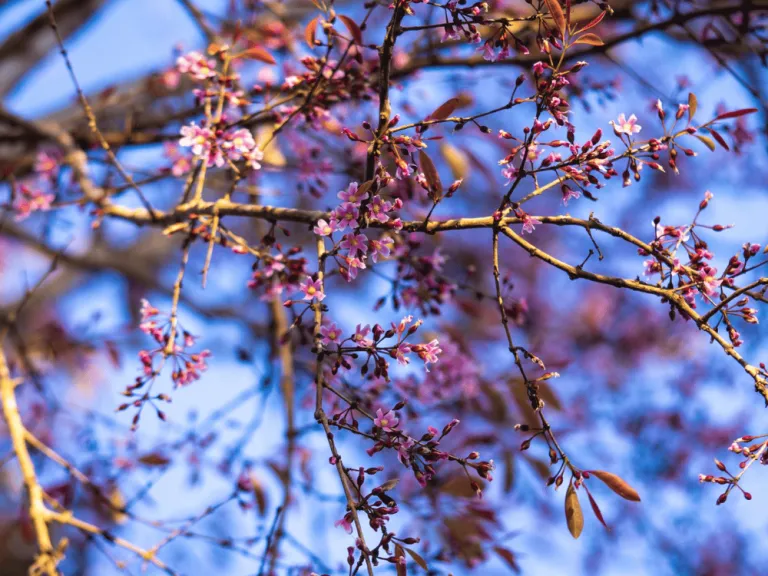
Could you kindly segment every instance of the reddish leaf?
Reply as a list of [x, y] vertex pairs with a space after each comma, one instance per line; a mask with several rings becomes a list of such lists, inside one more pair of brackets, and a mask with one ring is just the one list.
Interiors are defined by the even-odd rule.
[[518, 564], [517, 564], [515, 556], [513, 552], [505, 548], [496, 545], [493, 549], [500, 558], [509, 566], [511, 570], [517, 574], [521, 573], [521, 570]]
[[583, 529], [583, 513], [575, 490], [572, 484], [570, 484], [567, 490], [565, 500], [565, 513], [567, 525], [570, 532], [574, 539], [578, 539]]
[[242, 53], [243, 56], [252, 59], [273, 65], [276, 64], [276, 60], [274, 58], [267, 50], [260, 46], [253, 46], [247, 50]]
[[362, 33], [359, 27], [355, 21], [348, 17], [344, 15], [338, 15], [338, 17], [343, 23], [349, 32], [353, 39], [356, 44], [361, 45], [363, 42]]
[[719, 120], [735, 118], [743, 116], [754, 113], [758, 111], [756, 108], [750, 108], [746, 109], [742, 109], [728, 112], [718, 115], [714, 120], [716, 121]]
[[553, 19], [557, 29], [561, 38], [564, 38], [566, 27], [566, 19], [561, 6], [559, 0], [545, 0], [545, 2]]
[[725, 150], [730, 151], [730, 149], [728, 145], [722, 136], [715, 130], [711, 128], [707, 128], [713, 137]]
[[605, 18], [606, 12], [602, 12], [590, 22], [580, 29], [577, 33], [583, 32], [592, 28], [596, 26]]
[[[608, 529], [608, 525], [605, 521], [597, 503], [592, 496], [587, 488], [587, 493], [590, 504], [592, 508], [593, 512], [598, 520], [602, 523], [605, 528]], [[586, 490], [586, 483], [585, 485], [584, 485]]]
[[597, 470], [590, 470], [589, 474], [598, 478], [617, 494], [623, 498], [628, 500], [637, 502], [641, 501], [639, 494], [621, 478], [614, 474], [608, 472]]
[[579, 37], [573, 44], [585, 44], [595, 46], [601, 46], [605, 44], [600, 37], [593, 33], [586, 33]]
[[307, 25], [304, 32], [304, 37], [306, 42], [310, 48], [314, 48], [316, 43], [316, 33], [317, 27], [319, 20], [319, 15], [310, 21]]

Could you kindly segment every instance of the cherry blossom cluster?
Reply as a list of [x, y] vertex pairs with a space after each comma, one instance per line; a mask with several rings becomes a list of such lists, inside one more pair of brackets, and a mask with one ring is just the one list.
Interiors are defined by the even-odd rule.
[[[726, 486], [725, 491], [718, 496], [717, 505], [723, 504], [732, 490], [737, 487], [742, 493], [745, 499], [752, 500], [752, 495], [743, 489], [739, 483], [742, 477], [751, 465], [756, 462], [764, 466], [768, 465], [768, 435], [755, 436], [746, 435], [734, 440], [728, 450], [743, 457], [743, 459], [739, 464], [739, 472], [735, 475], [729, 472], [725, 464], [719, 460], [715, 459], [715, 464], [719, 471], [725, 475], [718, 476], [699, 474], [700, 483], [709, 483]], [[760, 365], [764, 372], [766, 366]]]
[[177, 324], [174, 315], [163, 314], [143, 298], [140, 312], [141, 318], [140, 329], [155, 341], [157, 347], [140, 350], [138, 354], [142, 367], [142, 375], [136, 377], [134, 383], [126, 387], [122, 394], [127, 397], [136, 399], [129, 403], [121, 404], [117, 410], [122, 411], [132, 406], [139, 409], [133, 420], [133, 429], [137, 428], [143, 406], [148, 403], [154, 407], [160, 419], [165, 420], [165, 414], [155, 405], [156, 401], [170, 402], [171, 398], [166, 393], [152, 394], [152, 386], [161, 372], [167, 359], [171, 359], [173, 367], [171, 377], [176, 388], [188, 385], [200, 379], [201, 373], [207, 370], [207, 360], [212, 354], [206, 349], [199, 352], [190, 351], [196, 345], [196, 337]]
[[[399, 218], [393, 217], [392, 212], [402, 208], [402, 203], [398, 198], [393, 202], [386, 200], [379, 193], [372, 196], [368, 193], [369, 186], [360, 186], [357, 182], [353, 182], [337, 194], [343, 202], [331, 212], [330, 221], [320, 219], [314, 228], [315, 234], [322, 237], [329, 237], [335, 244], [329, 252], [334, 258], [343, 277], [349, 282], [356, 278], [359, 271], [366, 268], [366, 262], [378, 263], [379, 258], [385, 259], [390, 256], [394, 239], [385, 234], [376, 239], [369, 239], [362, 229], [363, 222], [376, 222], [380, 224], [386, 224], [395, 230], [403, 227]], [[346, 231], [338, 240], [334, 240], [334, 234]]]
[[396, 360], [399, 366], [408, 366], [414, 353], [423, 362], [427, 370], [429, 365], [437, 363], [442, 350], [437, 339], [422, 343], [412, 343], [407, 339], [416, 333], [423, 322], [419, 320], [414, 322], [411, 315], [405, 317], [397, 324], [392, 321], [390, 330], [386, 330], [378, 324], [371, 326], [358, 324], [354, 333], [345, 336], [336, 323], [327, 320], [320, 328], [321, 343], [335, 360], [332, 370], [333, 375], [342, 367], [347, 370], [352, 368], [348, 358], [357, 359], [361, 353], [365, 353], [365, 360], [360, 373], [364, 376], [368, 373], [370, 361], [374, 363], [373, 376], [388, 379], [389, 369], [388, 357]]
[[645, 275], [649, 277], [660, 276], [660, 284], [673, 285], [691, 308], [697, 308], [697, 298], [718, 309], [732, 344], [737, 347], [743, 343], [739, 331], [733, 326], [732, 319], [739, 318], [747, 324], [758, 324], [757, 309], [748, 305], [752, 297], [747, 294], [737, 299], [728, 298], [728, 292], [738, 289], [736, 282], [738, 278], [767, 264], [768, 260], [760, 259], [761, 245], [753, 243], [744, 244], [740, 254], [733, 255], [721, 273], [711, 264], [715, 256], [702, 236], [701, 230], [719, 232], [731, 227], [722, 224], [706, 225], [698, 222], [702, 212], [706, 209], [713, 197], [711, 191], [706, 191], [691, 225], [682, 226], [662, 225], [659, 216], [654, 221], [655, 237], [651, 243], [652, 253], [644, 249], [637, 249], [640, 256], [653, 256], [645, 261]]
[[11, 187], [11, 205], [15, 214], [13, 218], [17, 221], [23, 221], [35, 212], [45, 212], [50, 210], [55, 197], [50, 190], [58, 177], [61, 165], [61, 157], [56, 151], [48, 150], [41, 150], [37, 155], [31, 176]]

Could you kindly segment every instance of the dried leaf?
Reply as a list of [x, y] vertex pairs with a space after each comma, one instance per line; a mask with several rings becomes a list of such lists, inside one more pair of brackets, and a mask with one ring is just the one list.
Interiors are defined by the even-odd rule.
[[578, 539], [582, 531], [584, 522], [582, 510], [575, 490], [572, 484], [567, 489], [565, 500], [565, 513], [567, 525], [570, 532], [574, 539]]
[[496, 545], [493, 549], [500, 558], [508, 565], [511, 570], [517, 574], [521, 573], [521, 569], [517, 563], [515, 556], [513, 552], [505, 548]]
[[[398, 561], [396, 564], [396, 570], [397, 576], [407, 576], [407, 570], [406, 563]], [[395, 544], [395, 558], [405, 558], [405, 553], [403, 548], [400, 544]]]
[[597, 470], [590, 470], [589, 474], [598, 478], [617, 494], [623, 498], [628, 500], [637, 502], [641, 501], [639, 494], [621, 478], [614, 474], [608, 472]]
[[433, 202], [437, 202], [441, 198], [442, 192], [442, 184], [437, 169], [429, 156], [423, 149], [419, 149], [419, 155], [420, 167], [425, 176], [428, 185], [430, 189], [430, 198]]
[[561, 6], [559, 0], [545, 0], [545, 2], [553, 19], [560, 36], [560, 38], [564, 38], [567, 25], [566, 23], [566, 19]]
[[690, 123], [694, 117], [697, 110], [697, 105], [698, 105], [696, 96], [691, 92], [688, 96], [688, 122]]
[[714, 142], [711, 138], [699, 134], [695, 134], [696, 138], [698, 139], [708, 147], [711, 151], [715, 151], [716, 147]]
[[711, 128], [707, 128], [713, 137], [725, 150], [730, 151], [730, 149], [728, 145], [722, 136], [715, 130]]
[[258, 510], [261, 516], [265, 515], [267, 509], [267, 505], [266, 492], [261, 482], [254, 474], [250, 474], [250, 480], [253, 487], [254, 496], [255, 498]]
[[467, 176], [469, 168], [469, 162], [465, 154], [459, 149], [447, 143], [442, 143], [440, 146], [440, 151], [447, 164], [451, 170], [454, 179], [463, 179]]
[[585, 44], [595, 46], [601, 46], [605, 44], [600, 37], [593, 33], [586, 33], [579, 37], [573, 44]]
[[504, 451], [504, 477], [503, 488], [505, 493], [509, 493], [512, 489], [514, 482], [514, 459], [513, 454], [510, 450]]
[[108, 500], [111, 506], [110, 509], [111, 520], [116, 524], [124, 524], [128, 518], [126, 514], [119, 511], [125, 507], [125, 501], [121, 492], [117, 486], [114, 486], [110, 491], [108, 495]]
[[386, 492], [387, 492], [393, 489], [397, 486], [399, 480], [398, 478], [394, 478], [387, 481], [379, 487], [381, 491]]
[[419, 566], [426, 571], [429, 571], [426, 561], [419, 554], [414, 551], [407, 548], [405, 549], [408, 553]]
[[318, 26], [320, 16], [317, 16], [310, 21], [307, 25], [304, 32], [304, 37], [306, 42], [310, 48], [314, 48], [316, 43], [316, 38], [317, 24]]
[[746, 109], [742, 109], [723, 113], [717, 116], [713, 121], [735, 118], [743, 116], [754, 113], [758, 111], [756, 108], [750, 108]]
[[356, 44], [361, 45], [363, 42], [361, 29], [359, 27], [356, 22], [347, 16], [343, 15], [338, 15], [338, 17], [343, 23], [349, 32], [353, 39]]
[[[471, 488], [470, 482], [464, 474], [458, 474], [451, 477], [442, 484], [438, 489], [442, 492], [453, 496], [467, 498], [476, 498], [477, 496], [476, 492]], [[484, 483], [480, 480], [476, 478], [476, 482], [482, 490], [484, 487]]]
[[453, 97], [445, 102], [436, 109], [433, 113], [428, 116], [428, 119], [435, 120], [442, 120], [452, 115], [455, 110], [460, 106], [461, 102], [458, 97]]
[[267, 50], [260, 46], [254, 46], [242, 52], [242, 56], [248, 58], [266, 63], [272, 65], [276, 64], [276, 60]]
[[158, 452], [153, 452], [144, 455], [138, 458], [138, 462], [148, 466], [155, 467], [163, 467], [168, 465], [172, 461], [168, 457]]

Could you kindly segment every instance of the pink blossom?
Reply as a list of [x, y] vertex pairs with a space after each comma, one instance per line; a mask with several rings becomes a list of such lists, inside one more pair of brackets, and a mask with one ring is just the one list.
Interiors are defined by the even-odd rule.
[[437, 363], [438, 359], [438, 355], [442, 352], [437, 339], [434, 339], [428, 343], [414, 346], [413, 349], [424, 362], [426, 366], [431, 363]]
[[517, 178], [519, 170], [514, 166], [512, 164], [508, 164], [502, 171], [502, 176], [508, 179], [504, 185], [509, 185]]
[[373, 198], [369, 206], [369, 215], [372, 220], [384, 223], [388, 221], [389, 217], [386, 213], [392, 209], [392, 204], [384, 200], [379, 195], [373, 196]]
[[641, 130], [641, 126], [637, 124], [637, 117], [633, 114], [627, 119], [624, 113], [621, 113], [618, 118], [618, 122], [610, 121], [610, 123], [613, 127], [617, 135], [624, 134], [630, 135], [639, 133]]
[[391, 250], [393, 243], [392, 237], [383, 236], [378, 240], [369, 240], [369, 256], [374, 263], [377, 263], [379, 256], [386, 258], [390, 256]]
[[20, 188], [20, 193], [14, 201], [13, 207], [16, 213], [14, 220], [19, 221], [26, 219], [32, 212], [42, 211], [49, 211], [55, 196], [51, 194], [38, 190], [31, 191], [28, 187], [22, 185]]
[[322, 285], [319, 279], [313, 280], [309, 277], [299, 285], [299, 289], [304, 295], [302, 300], [312, 300], [316, 298], [318, 301], [322, 301], [326, 297], [322, 289]]
[[333, 212], [333, 218], [337, 223], [336, 227], [339, 231], [343, 230], [349, 226], [350, 228], [354, 228], [357, 222], [359, 215], [358, 207], [351, 203], [344, 203]]
[[316, 235], [323, 236], [328, 236], [333, 233], [335, 229], [335, 225], [333, 219], [330, 224], [323, 219], [319, 219], [317, 223], [313, 230]]
[[227, 151], [230, 158], [235, 161], [240, 159], [249, 152], [256, 146], [253, 136], [249, 130], [245, 128], [241, 128], [230, 133], [226, 134], [222, 143], [222, 148]]
[[531, 216], [525, 213], [522, 217], [523, 223], [522, 233], [531, 233], [535, 230], [535, 226], [541, 224], [541, 221], [536, 218]]
[[346, 271], [342, 271], [343, 274], [348, 282], [350, 282], [357, 277], [359, 270], [367, 268], [364, 261], [357, 257], [344, 257], [347, 267]]
[[353, 340], [358, 346], [363, 347], [369, 347], [373, 345], [373, 341], [367, 338], [370, 331], [370, 325], [365, 325], [364, 327], [358, 324], [356, 328], [355, 334], [353, 336]]
[[548, 66], [543, 62], [540, 61], [535, 63], [532, 67], [534, 74], [538, 76], [543, 74], [545, 70]]
[[482, 47], [477, 50], [483, 52], [483, 59], [490, 62], [495, 62], [498, 57], [495, 48], [491, 42], [485, 42]]
[[362, 201], [368, 198], [368, 193], [360, 189], [357, 182], [351, 182], [345, 190], [340, 191], [336, 196], [344, 201], [344, 202], [359, 206]]
[[563, 204], [567, 206], [569, 199], [576, 199], [580, 198], [580, 193], [577, 189], [573, 189], [566, 185], [563, 185], [562, 188], [563, 200]]
[[198, 52], [194, 51], [179, 57], [176, 62], [177, 68], [181, 73], [187, 73], [195, 79], [200, 80], [205, 80], [217, 76], [215, 71], [216, 63], [214, 59], [207, 59]]
[[357, 234], [353, 232], [345, 234], [339, 245], [340, 248], [347, 250], [350, 257], [355, 257], [361, 254], [367, 253], [368, 249], [368, 238], [363, 234]]
[[412, 351], [412, 347], [407, 343], [403, 342], [398, 345], [395, 350], [396, 357], [398, 364], [403, 365], [407, 365], [411, 362], [408, 356]]
[[335, 323], [331, 322], [332, 323], [325, 324], [320, 327], [320, 334], [322, 337], [321, 341], [323, 345], [328, 346], [332, 344], [338, 344], [341, 332]]
[[387, 432], [390, 432], [398, 425], [399, 421], [391, 410], [386, 413], [384, 413], [382, 409], [379, 408], [376, 413], [376, 417], [374, 420], [374, 425], [379, 428]]
[[344, 517], [334, 523], [334, 527], [341, 527], [349, 534], [353, 533], [352, 523]]
[[183, 147], [191, 147], [193, 153], [197, 156], [201, 156], [206, 153], [211, 149], [211, 140], [213, 135], [210, 129], [197, 126], [193, 121], [190, 125], [181, 127], [180, 132], [182, 137], [179, 141], [179, 145]]

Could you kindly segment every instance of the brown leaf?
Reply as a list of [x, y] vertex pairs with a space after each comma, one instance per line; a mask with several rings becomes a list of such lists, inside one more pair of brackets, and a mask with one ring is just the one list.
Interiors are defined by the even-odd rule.
[[514, 459], [513, 454], [510, 450], [504, 451], [504, 477], [503, 488], [505, 493], [509, 493], [512, 489], [514, 482]]
[[[442, 492], [453, 496], [467, 498], [476, 498], [477, 494], [472, 488], [468, 479], [465, 474], [458, 474], [451, 477], [442, 484], [438, 489]], [[484, 484], [481, 480], [477, 479], [476, 482], [482, 490], [484, 488]]]
[[688, 122], [690, 123], [694, 117], [697, 110], [697, 99], [695, 95], [691, 92], [688, 96]]
[[248, 58], [266, 63], [272, 65], [276, 64], [276, 60], [274, 58], [267, 50], [260, 46], [254, 46], [242, 52], [242, 56]]
[[[398, 561], [396, 564], [396, 570], [397, 576], [407, 576], [407, 568], [405, 562]], [[400, 544], [395, 544], [395, 558], [405, 558], [405, 553], [403, 548]]]
[[572, 484], [567, 489], [565, 500], [565, 513], [567, 525], [570, 532], [574, 539], [578, 539], [582, 531], [584, 522], [582, 510], [575, 490]]
[[495, 546], [493, 549], [500, 558], [508, 565], [511, 570], [517, 574], [521, 573], [521, 569], [517, 563], [515, 556], [513, 552], [507, 549], [500, 546]]
[[564, 38], [566, 27], [566, 19], [561, 6], [559, 0], [545, 0], [545, 2], [553, 19], [560, 36], [560, 38]]
[[359, 27], [356, 22], [347, 16], [339, 14], [338, 17], [343, 23], [349, 32], [353, 39], [356, 44], [361, 45], [363, 42], [361, 29]]
[[417, 553], [411, 549], [405, 548], [406, 551], [420, 567], [426, 571], [429, 570], [426, 562], [423, 557], [422, 557]]
[[317, 16], [310, 21], [307, 25], [304, 32], [304, 37], [306, 42], [310, 48], [314, 48], [316, 43], [316, 35], [317, 27], [319, 20], [320, 16]]
[[438, 107], [433, 113], [428, 116], [428, 119], [435, 120], [443, 120], [446, 118], [451, 116], [455, 110], [461, 106], [461, 100], [457, 97], [453, 97], [448, 100]]
[[253, 488], [254, 495], [256, 502], [258, 510], [261, 516], [265, 515], [267, 507], [266, 493], [264, 488], [260, 480], [253, 474], [251, 474], [250, 478]]
[[425, 176], [428, 185], [430, 189], [430, 198], [434, 203], [440, 200], [442, 193], [442, 184], [437, 169], [429, 156], [423, 149], [419, 149], [419, 155], [420, 167]]
[[593, 33], [586, 33], [579, 37], [573, 44], [585, 44], [595, 46], [601, 46], [605, 44], [600, 37]]
[[153, 452], [144, 455], [138, 458], [138, 462], [139, 462], [148, 466], [157, 467], [163, 467], [168, 465], [172, 461], [168, 457], [158, 452]]
[[589, 470], [589, 474], [598, 478], [617, 494], [623, 498], [628, 500], [637, 502], [641, 501], [639, 494], [621, 478], [614, 474], [608, 472], [597, 470]]

